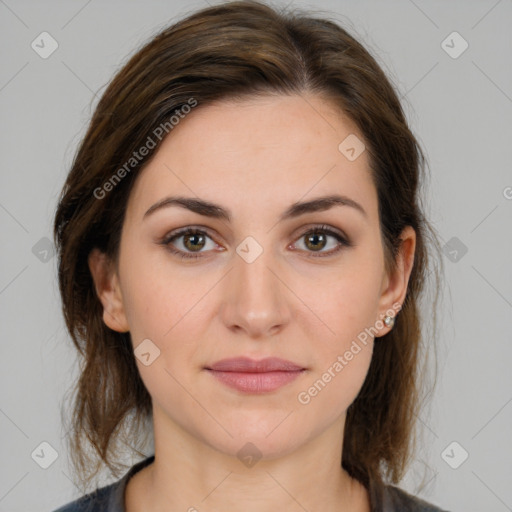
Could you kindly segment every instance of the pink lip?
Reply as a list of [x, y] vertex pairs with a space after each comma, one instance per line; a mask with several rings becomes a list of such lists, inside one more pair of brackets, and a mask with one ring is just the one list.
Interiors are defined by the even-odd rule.
[[266, 358], [259, 361], [244, 357], [221, 360], [206, 368], [210, 373], [226, 385], [239, 391], [249, 393], [260, 393], [273, 391], [283, 386], [296, 378], [303, 373], [306, 369], [289, 361], [278, 358]]

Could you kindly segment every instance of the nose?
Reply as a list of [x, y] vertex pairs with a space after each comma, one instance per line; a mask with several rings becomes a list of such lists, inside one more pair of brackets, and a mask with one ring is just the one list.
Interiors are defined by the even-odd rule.
[[282, 274], [270, 251], [264, 251], [255, 260], [249, 263], [237, 254], [234, 255], [233, 267], [226, 277], [225, 281], [221, 309], [221, 318], [224, 323], [231, 331], [241, 331], [249, 338], [264, 338], [279, 333], [290, 321], [290, 306], [287, 299], [291, 292], [286, 288]]

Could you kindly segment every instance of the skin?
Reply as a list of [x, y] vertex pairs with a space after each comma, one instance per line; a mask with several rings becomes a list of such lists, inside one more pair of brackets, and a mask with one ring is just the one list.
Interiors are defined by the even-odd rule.
[[[159, 347], [160, 355], [147, 367], [137, 359], [138, 370], [152, 398], [156, 461], [129, 480], [125, 495], [127, 511], [289, 511], [370, 511], [367, 490], [341, 468], [342, 442], [347, 408], [355, 399], [366, 377], [373, 351], [373, 336], [308, 404], [298, 402], [298, 394], [309, 389], [365, 329], [376, 325], [394, 305], [403, 303], [414, 258], [415, 231], [406, 227], [396, 272], [389, 276], [385, 271], [376, 190], [370, 178], [367, 150], [351, 162], [337, 148], [350, 133], [364, 139], [354, 124], [328, 101], [310, 94], [301, 96], [264, 96], [196, 108], [174, 128], [136, 180], [129, 199], [122, 232], [118, 265], [113, 265], [96, 249], [90, 253], [89, 265], [104, 311], [103, 320], [113, 331], [130, 332], [134, 349], [146, 338]], [[225, 386], [203, 368], [217, 360], [243, 355], [257, 359], [269, 356], [284, 357], [307, 368], [306, 372], [276, 391], [259, 395], [241, 393]], [[218, 204], [231, 211], [231, 222], [207, 217], [178, 206], [164, 207], [143, 218], [150, 206], [170, 195], [197, 197]], [[294, 202], [305, 201], [335, 193], [342, 194], [362, 204], [366, 217], [350, 206], [338, 206], [279, 222], [280, 215]], [[208, 228], [205, 240], [178, 238], [171, 242], [177, 250], [203, 252], [197, 260], [182, 260], [160, 243], [166, 235], [186, 226]], [[332, 235], [308, 245], [307, 231], [321, 223], [345, 233], [353, 245], [323, 258], [314, 254], [332, 252], [340, 245]], [[252, 264], [239, 257], [235, 248], [251, 235], [264, 251]], [[251, 468], [243, 464], [236, 454], [248, 441], [255, 445], [263, 457]], [[383, 325], [376, 336], [382, 336], [391, 329]]]

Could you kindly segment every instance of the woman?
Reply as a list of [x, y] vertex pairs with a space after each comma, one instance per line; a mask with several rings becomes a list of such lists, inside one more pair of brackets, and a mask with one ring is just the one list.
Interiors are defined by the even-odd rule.
[[[82, 483], [88, 484], [103, 463], [115, 473], [123, 444], [132, 446], [141, 431], [154, 433], [154, 454], [133, 466], [123, 478], [60, 508], [59, 512], [108, 510], [117, 512], [205, 510], [441, 511], [396, 486], [409, 463], [420, 394], [421, 330], [418, 303], [429, 269], [428, 230], [436, 237], [420, 209], [418, 191], [425, 158], [406, 121], [395, 91], [374, 59], [353, 37], [333, 22], [298, 14], [280, 13], [260, 2], [234, 2], [204, 9], [162, 31], [134, 55], [116, 75], [101, 98], [67, 177], [55, 218], [55, 238], [59, 253], [59, 281], [67, 327], [84, 361], [77, 386], [70, 449]], [[94, 457], [86, 454], [86, 443], [93, 447]]]

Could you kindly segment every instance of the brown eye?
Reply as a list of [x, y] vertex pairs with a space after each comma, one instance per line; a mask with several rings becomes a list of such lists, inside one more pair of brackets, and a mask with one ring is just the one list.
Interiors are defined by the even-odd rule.
[[[304, 251], [310, 253], [309, 256], [316, 257], [332, 256], [338, 252], [344, 247], [350, 247], [353, 245], [338, 232], [331, 229], [327, 226], [321, 226], [313, 228], [301, 235], [301, 237], [297, 240], [301, 241], [304, 240], [304, 248], [300, 246], [297, 242], [293, 245], [299, 245], [299, 248]], [[332, 250], [324, 250], [326, 247]], [[334, 239], [331, 243], [330, 239]]]
[[310, 250], [316, 251], [320, 250], [324, 248], [327, 242], [327, 238], [324, 232], [316, 231], [305, 235], [306, 245]]
[[[168, 248], [171, 253], [181, 256], [182, 259], [202, 257], [202, 253], [207, 252], [211, 249], [215, 249], [216, 245], [208, 234], [202, 230], [190, 228], [186, 228], [182, 230], [171, 234], [164, 239], [161, 243]], [[209, 240], [211, 243], [210, 247], [207, 247]], [[203, 251], [204, 248], [208, 249]]]
[[205, 243], [205, 236], [202, 234], [195, 233], [191, 234], [182, 235], [184, 241], [183, 243], [186, 248], [192, 251], [197, 251], [204, 247]]

